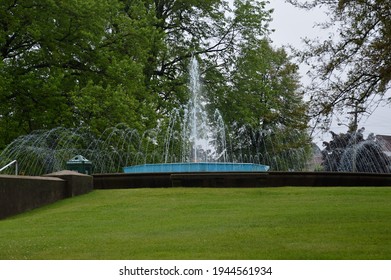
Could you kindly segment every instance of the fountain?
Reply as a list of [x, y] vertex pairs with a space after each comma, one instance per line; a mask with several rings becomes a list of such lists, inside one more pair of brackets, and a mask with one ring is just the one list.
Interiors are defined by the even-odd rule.
[[391, 148], [387, 142], [371, 134], [365, 140], [363, 134], [364, 128], [357, 131], [337, 134], [331, 131], [332, 139], [330, 142], [324, 142], [325, 149], [322, 151], [323, 165], [325, 171], [352, 172], [388, 173], [391, 173], [391, 159], [389, 155]]
[[[118, 124], [105, 130], [98, 135], [85, 127], [72, 129], [61, 127], [37, 131], [18, 137], [0, 153], [0, 167], [7, 166], [11, 162], [17, 162], [20, 175], [40, 175], [66, 169], [66, 163], [76, 155], [83, 155], [93, 163], [94, 188], [164, 187], [181, 186], [230, 187], [296, 186], [349, 186], [390, 185], [391, 160], [390, 155], [391, 147], [387, 146], [387, 141], [382, 141], [372, 136], [364, 141], [360, 132], [334, 137], [323, 152], [323, 172], [310, 172], [308, 148], [301, 144], [306, 141], [302, 132], [279, 127], [265, 130], [236, 130], [234, 134], [226, 133], [223, 119], [218, 110], [214, 111], [211, 117], [207, 114], [208, 99], [203, 95], [197, 60], [193, 57], [189, 73], [190, 77], [189, 88], [192, 95], [188, 103], [185, 107], [173, 111], [167, 125], [160, 123], [158, 127], [141, 133], [125, 124]], [[15, 174], [14, 166], [4, 170], [9, 174]], [[234, 144], [237, 138], [241, 140], [239, 145]], [[122, 172], [128, 174], [114, 174]]]
[[[217, 109], [208, 114], [206, 108], [209, 104], [201, 85], [198, 62], [194, 57], [189, 69], [189, 90], [192, 94], [187, 105], [173, 111], [166, 126], [161, 122], [158, 127], [145, 131], [141, 133], [125, 124], [119, 124], [108, 128], [98, 134], [87, 127], [71, 128], [58, 127], [50, 129], [35, 131], [27, 135], [22, 135], [9, 144], [0, 154], [0, 167], [5, 165], [14, 160], [18, 162], [20, 174], [31, 175], [40, 175], [66, 169], [66, 162], [76, 155], [82, 155], [91, 161], [93, 165], [93, 173], [150, 172], [236, 172], [285, 171], [300, 171], [307, 170], [308, 152], [303, 145], [295, 146], [291, 143], [302, 143], [301, 139], [302, 135], [295, 132], [271, 130], [267, 131], [259, 131], [253, 130], [254, 135], [238, 133], [237, 137], [248, 143], [252, 142], [252, 150], [246, 145], [233, 146], [235, 139], [230, 139], [231, 135], [226, 135], [225, 125], [221, 115]], [[2, 173], [15, 174], [13, 168], [8, 168]]]
[[[214, 114], [214, 127], [208, 115], [206, 108], [208, 101], [203, 94], [202, 87], [200, 80], [199, 66], [196, 57], [192, 57], [189, 69], [189, 74], [190, 78], [189, 85], [189, 90], [191, 94], [190, 100], [184, 110], [184, 118], [181, 131], [182, 153], [182, 162], [178, 163], [167, 163], [167, 152], [165, 158], [166, 162], [158, 164], [147, 164], [124, 167], [124, 173], [149, 173], [166, 172], [170, 173], [193, 172], [260, 172], [269, 170], [269, 166], [260, 164], [250, 163], [240, 163], [226, 162], [227, 156], [226, 139], [223, 119], [217, 109]], [[169, 146], [170, 138], [168, 138], [166, 146]]]

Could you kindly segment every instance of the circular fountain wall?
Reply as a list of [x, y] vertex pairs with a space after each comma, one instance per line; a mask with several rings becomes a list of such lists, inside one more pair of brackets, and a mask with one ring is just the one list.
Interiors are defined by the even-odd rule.
[[269, 170], [269, 166], [259, 164], [245, 163], [222, 163], [214, 162], [199, 162], [195, 163], [174, 163], [152, 164], [148, 164], [125, 167], [124, 169], [124, 173], [175, 173], [198, 172], [264, 172]]

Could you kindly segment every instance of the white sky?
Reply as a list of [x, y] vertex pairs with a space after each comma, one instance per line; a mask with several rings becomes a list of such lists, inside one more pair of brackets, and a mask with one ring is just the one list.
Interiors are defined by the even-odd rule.
[[[326, 17], [323, 12], [319, 10], [315, 11], [306, 11], [296, 8], [282, 0], [270, 0], [269, 7], [274, 9], [273, 20], [270, 27], [276, 31], [270, 36], [276, 48], [286, 45], [291, 45], [296, 48], [299, 48], [303, 46], [301, 39], [305, 37], [312, 38], [326, 36], [325, 31], [322, 31], [319, 27], [315, 27], [315, 24], [323, 21]], [[391, 135], [391, 121], [389, 121], [391, 114], [391, 105], [379, 106], [371, 116], [362, 118], [359, 124], [359, 127], [365, 127], [367, 133], [372, 132], [376, 134]], [[345, 118], [333, 122], [331, 126], [331, 130], [337, 133], [342, 132], [346, 132], [347, 128], [346, 126], [338, 126], [338, 122], [348, 123]], [[318, 144], [323, 139], [328, 141], [330, 139], [329, 134], [321, 135], [320, 133], [315, 140]], [[304, 66], [301, 66], [302, 83], [305, 84], [309, 82], [306, 80]]]

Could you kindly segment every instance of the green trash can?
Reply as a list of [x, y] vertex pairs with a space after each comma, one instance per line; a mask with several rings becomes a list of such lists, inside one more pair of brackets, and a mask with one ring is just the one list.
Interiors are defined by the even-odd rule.
[[68, 161], [66, 165], [68, 170], [76, 171], [80, 173], [91, 175], [92, 173], [92, 162], [87, 159], [83, 156], [81, 155], [77, 155]]

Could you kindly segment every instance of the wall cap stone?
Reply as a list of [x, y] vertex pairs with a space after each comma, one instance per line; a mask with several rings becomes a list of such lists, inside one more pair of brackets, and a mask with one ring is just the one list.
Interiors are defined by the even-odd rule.
[[43, 175], [44, 177], [48, 177], [65, 176], [85, 176], [87, 177], [91, 176], [91, 175], [80, 173], [76, 171], [66, 170], [62, 170], [60, 171], [59, 171]]
[[52, 176], [54, 177], [48, 176], [34, 176], [16, 175], [0, 175], [0, 179], [10, 179], [27, 180], [40, 180], [44, 179], [47, 180], [60, 181], [64, 181], [64, 179], [58, 177]]

